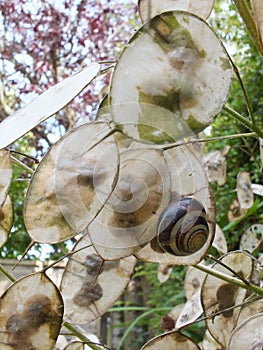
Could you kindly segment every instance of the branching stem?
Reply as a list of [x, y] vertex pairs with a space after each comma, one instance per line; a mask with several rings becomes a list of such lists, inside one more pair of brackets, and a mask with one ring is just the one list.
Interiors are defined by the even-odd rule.
[[83, 330], [81, 328], [80, 330], [78, 326], [72, 326], [74, 325], [67, 323], [69, 322], [66, 322], [62, 325], [67, 329], [83, 342], [88, 344], [89, 347], [94, 350], [101, 350], [101, 346], [97, 345], [99, 344], [94, 344], [94, 342], [93, 342], [83, 334]]
[[33, 173], [34, 175], [34, 170], [33, 170], [25, 164], [19, 160], [15, 157], [11, 155], [12, 156], [10, 156], [13, 163], [15, 164], [19, 167], [26, 171], [28, 173], [32, 175]]
[[160, 148], [160, 149], [165, 150], [177, 147], [184, 146], [188, 144], [203, 143], [218, 141], [231, 139], [247, 137], [257, 137], [257, 134], [254, 132], [250, 132], [252, 133], [244, 133], [228, 135], [223, 136], [211, 137], [196, 139], [192, 139], [187, 141], [177, 142], [170, 144], [164, 145], [166, 146], [161, 145]]
[[224, 281], [238, 286], [239, 287], [249, 290], [256, 293], [258, 295], [262, 297], [263, 297], [263, 288], [257, 286], [253, 284], [247, 284], [235, 277], [225, 274], [210, 267], [206, 266], [202, 264], [197, 264], [192, 266], [210, 275], [220, 279]]
[[0, 263], [0, 270], [13, 284], [16, 280], [15, 277], [13, 277]]
[[261, 129], [249, 120], [230, 107], [226, 105], [225, 105], [223, 109], [229, 114], [232, 116], [247, 127], [249, 129], [256, 133], [259, 137], [263, 138], [263, 133], [262, 129]]

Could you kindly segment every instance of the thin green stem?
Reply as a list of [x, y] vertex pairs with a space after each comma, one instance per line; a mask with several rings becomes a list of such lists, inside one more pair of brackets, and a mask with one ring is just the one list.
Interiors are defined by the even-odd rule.
[[259, 202], [260, 203], [255, 202], [254, 205], [250, 208], [249, 208], [247, 213], [241, 217], [237, 219], [234, 221], [229, 222], [226, 226], [223, 227], [223, 231], [232, 230], [241, 222], [250, 216], [257, 212], [262, 208], [263, 208], [263, 201]]
[[254, 132], [260, 137], [263, 138], [263, 131], [258, 127], [254, 124], [249, 121], [251, 120], [249, 120], [230, 107], [226, 105], [223, 108], [224, 110], [236, 119], [243, 124], [248, 128]]
[[[219, 141], [223, 140], [247, 137], [257, 137], [257, 134], [255, 132], [252, 132], [248, 133], [241, 133], [237, 134], [227, 135], [216, 137], [211, 137], [193, 140], [192, 141], [198, 142], [208, 142]], [[189, 141], [190, 144], [192, 142], [190, 141]]]
[[211, 137], [196, 139], [192, 139], [188, 141], [177, 142], [170, 144], [163, 146], [165, 145], [161, 145], [160, 148], [160, 149], [164, 150], [171, 149], [171, 148], [183, 146], [188, 144], [201, 143], [212, 142], [224, 140], [233, 139], [243, 137], [257, 137], [257, 134], [254, 132], [250, 132], [252, 133], [244, 133], [229, 135], [215, 137]]
[[192, 266], [210, 275], [220, 279], [226, 282], [237, 285], [237, 286], [254, 292], [262, 297], [263, 297], [263, 288], [261, 288], [253, 284], [247, 284], [240, 280], [232, 276], [225, 274], [210, 267], [206, 266], [202, 264], [197, 264]]
[[208, 258], [214, 261], [218, 264], [222, 266], [231, 272], [235, 276], [246, 284], [249, 285], [250, 283], [248, 281], [235, 271], [229, 266], [228, 266], [222, 262], [222, 261], [215, 258], [211, 255], [207, 255]]
[[13, 277], [1, 264], [0, 266], [0, 270], [13, 284], [16, 280], [15, 277]]
[[132, 311], [147, 311], [152, 310], [152, 309], [148, 307], [134, 306], [122, 306], [120, 307], [114, 307], [109, 309], [108, 312], [115, 312]]
[[88, 338], [84, 335], [83, 336], [83, 331], [81, 328], [80, 330], [78, 326], [72, 326], [74, 325], [67, 323], [69, 322], [66, 322], [62, 325], [67, 329], [83, 342], [88, 344], [89, 347], [94, 350], [101, 350], [101, 346], [99, 344], [95, 344]]

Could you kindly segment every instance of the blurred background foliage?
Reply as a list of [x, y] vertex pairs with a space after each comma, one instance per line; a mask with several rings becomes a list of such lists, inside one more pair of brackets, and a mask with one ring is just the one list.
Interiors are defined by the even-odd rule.
[[[236, 182], [237, 176], [240, 171], [246, 171], [250, 173], [252, 183], [263, 184], [262, 164], [260, 158], [260, 150], [258, 138], [238, 138], [231, 140], [222, 140], [206, 144], [206, 151], [221, 149], [228, 145], [231, 146], [230, 150], [227, 156], [227, 176], [226, 183], [222, 186], [212, 183], [212, 189], [215, 196], [217, 209], [217, 222], [224, 231], [228, 244], [228, 250], [234, 250], [239, 248], [240, 237], [251, 224], [261, 222], [262, 218], [261, 207], [262, 209], [262, 202], [261, 197], [255, 195], [255, 201], [251, 215], [247, 216], [238, 224], [229, 224], [228, 217], [228, 212], [230, 205], [236, 197]], [[263, 71], [262, 58], [258, 53], [250, 36], [242, 20], [236, 10], [235, 6], [232, 2], [227, 6], [225, 1], [217, 1], [215, 7], [214, 16], [211, 20], [211, 24], [229, 51], [241, 77], [256, 124], [262, 129], [263, 125], [263, 95], [260, 87], [263, 80]], [[227, 113], [223, 110], [211, 126], [211, 136], [220, 136], [250, 132], [245, 126], [235, 120]], [[236, 76], [234, 76], [231, 90], [227, 103], [234, 109], [244, 116], [248, 116], [248, 111], [243, 91]]]

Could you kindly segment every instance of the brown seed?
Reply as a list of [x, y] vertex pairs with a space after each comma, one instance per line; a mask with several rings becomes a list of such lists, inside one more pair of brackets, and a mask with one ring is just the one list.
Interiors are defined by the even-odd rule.
[[48, 317], [50, 316], [51, 310], [51, 300], [46, 296], [41, 294], [38, 294], [34, 295], [30, 298], [26, 302], [23, 314], [31, 323], [31, 327], [37, 328], [42, 324], [46, 322]]
[[82, 307], [89, 307], [91, 303], [100, 299], [102, 299], [101, 298], [103, 294], [103, 290], [100, 284], [92, 282], [86, 281], [88, 282], [83, 283], [82, 287], [75, 295], [73, 299], [74, 303]]
[[91, 255], [87, 255], [84, 261], [84, 265], [86, 266], [88, 275], [91, 275], [96, 276], [100, 271], [103, 259], [102, 261], [102, 259], [99, 255], [95, 254], [89, 254]]
[[9, 334], [14, 336], [16, 338], [26, 338], [29, 332], [31, 335], [32, 326], [30, 323], [29, 319], [24, 317], [23, 316], [18, 314], [19, 315], [14, 314], [8, 319], [6, 325], [6, 329]]

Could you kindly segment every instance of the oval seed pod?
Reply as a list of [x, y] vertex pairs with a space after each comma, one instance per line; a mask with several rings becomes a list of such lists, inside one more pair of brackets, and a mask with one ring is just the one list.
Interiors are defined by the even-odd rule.
[[263, 329], [263, 322], [262, 324], [263, 317], [263, 313], [258, 313], [243, 321], [239, 326], [234, 329], [230, 337], [227, 349], [230, 350], [238, 349], [243, 350], [249, 349], [253, 350], [262, 349], [263, 343], [262, 333]]
[[209, 17], [214, 5], [215, 0], [192, 0], [188, 1], [182, 0], [168, 0], [164, 1], [160, 0], [139, 0], [138, 4], [139, 14], [142, 22], [145, 23], [150, 19], [161, 13], [173, 10], [181, 10], [189, 12], [196, 15], [205, 20]]
[[[13, 283], [4, 293], [1, 297], [0, 302], [0, 311], [1, 315], [0, 322], [0, 339], [1, 349], [8, 350], [49, 350], [54, 349], [55, 344], [61, 327], [64, 307], [62, 298], [60, 292], [50, 279], [42, 272], [26, 276]], [[14, 300], [19, 300], [19, 303], [14, 303]]]
[[[201, 202], [206, 214], [206, 221], [209, 228], [209, 233], [202, 248], [191, 254], [185, 255], [176, 255], [165, 252], [159, 245], [157, 235], [157, 229], [154, 238], [149, 245], [143, 247], [140, 251], [136, 253], [136, 257], [141, 260], [175, 265], [191, 265], [196, 264], [202, 260], [211, 246], [214, 238], [215, 228], [215, 205], [212, 193], [211, 193], [205, 171], [201, 163], [199, 158], [196, 157], [191, 147], [184, 145], [183, 146], [170, 149], [164, 151], [164, 156], [168, 166], [171, 177], [171, 190], [170, 203], [175, 202], [179, 202], [184, 198], [193, 198], [200, 203]], [[203, 209], [200, 209], [200, 214]]]
[[[231, 334], [237, 325], [241, 308], [242, 305], [246, 297], [246, 290], [235, 285], [219, 279], [211, 275], [207, 275], [202, 284], [201, 295], [201, 299], [204, 315], [213, 315], [213, 313], [218, 312], [217, 316], [210, 319], [206, 319], [206, 327], [212, 336], [222, 347], [226, 349]], [[250, 281], [253, 270], [253, 260], [246, 254], [239, 251], [235, 252], [231, 252], [218, 259], [224, 264], [222, 265], [217, 262], [213, 264], [212, 269], [230, 276], [234, 276], [234, 271], [242, 278]], [[235, 349], [240, 349], [240, 347], [235, 347]], [[246, 349], [250, 349], [248, 346]]]
[[177, 202], [173, 202], [161, 213], [157, 227], [157, 240], [161, 249], [171, 254], [178, 256], [183, 256], [191, 254], [201, 249], [207, 240], [209, 234], [209, 230], [206, 218], [206, 214], [205, 210], [199, 201], [191, 197], [187, 197]]
[[120, 150], [120, 163], [117, 183], [113, 191], [106, 204], [88, 228], [88, 233], [94, 248], [101, 257], [106, 260], [111, 260], [120, 259], [135, 253], [143, 246], [150, 242], [154, 235], [155, 229], [159, 216], [162, 212], [169, 202], [170, 188], [170, 173], [164, 158], [162, 152], [151, 147], [146, 148], [135, 142], [127, 149]]
[[117, 260], [106, 261], [98, 255], [86, 234], [77, 242], [67, 263], [61, 282], [61, 290], [65, 305], [65, 311], [64, 320], [74, 324], [85, 324], [94, 320], [105, 313], [121, 295], [127, 286], [132, 274], [137, 260], [132, 256]]
[[[60, 242], [72, 237], [78, 233], [82, 232], [105, 203], [112, 191], [112, 187], [118, 167], [118, 149], [113, 135], [111, 135], [112, 129], [108, 123], [94, 122], [73, 129], [51, 147], [39, 165], [31, 181], [25, 200], [24, 218], [28, 233], [34, 242], [49, 243]], [[112, 162], [106, 162], [109, 158]]]
[[119, 57], [114, 69], [109, 90], [109, 103], [113, 120], [126, 135], [136, 140], [160, 144], [173, 142], [187, 136], [191, 136], [203, 130], [212, 123], [215, 117], [221, 110], [227, 98], [232, 78], [232, 69], [226, 52], [220, 40], [206, 22], [194, 15], [184, 11], [169, 11], [155, 17], [141, 27], [129, 41]]

